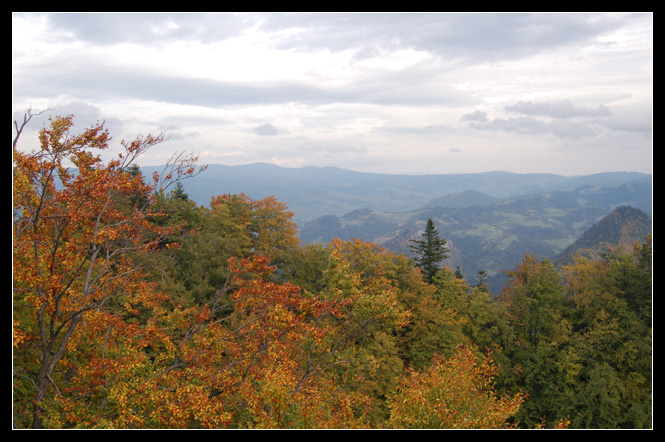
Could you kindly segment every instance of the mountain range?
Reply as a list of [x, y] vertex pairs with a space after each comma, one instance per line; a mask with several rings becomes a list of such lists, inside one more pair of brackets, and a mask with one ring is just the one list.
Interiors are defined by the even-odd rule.
[[[432, 218], [450, 250], [444, 265], [459, 269], [473, 283], [474, 276], [482, 269], [489, 277], [488, 282], [493, 293], [501, 289], [504, 278], [501, 271], [513, 268], [528, 253], [562, 263], [577, 250], [594, 250], [593, 241], [605, 248], [622, 243], [641, 241], [651, 230], [652, 202], [652, 175], [631, 172], [614, 172], [571, 177], [549, 174], [520, 174], [505, 172], [491, 172], [470, 174], [410, 175], [371, 174], [330, 167], [307, 167], [295, 169], [260, 163], [242, 166], [209, 165], [206, 171], [183, 182], [189, 197], [201, 205], [207, 205], [213, 195], [244, 193], [254, 199], [273, 196], [287, 205], [298, 225], [300, 239], [305, 243], [324, 243], [334, 238], [346, 240], [356, 238], [375, 243], [398, 253], [408, 253], [410, 240], [419, 238], [428, 219]], [[622, 217], [615, 214], [613, 218], [619, 232], [600, 240], [587, 232], [605, 217], [625, 206], [638, 210]], [[155, 169], [143, 168], [145, 175]]]
[[[614, 172], [572, 177], [550, 174], [522, 174], [498, 171], [481, 173], [413, 175], [365, 173], [332, 167], [319, 167], [287, 168], [265, 163], [257, 163], [247, 165], [233, 166], [210, 164], [203, 173], [182, 183], [191, 199], [202, 205], [208, 205], [212, 196], [226, 193], [233, 194], [244, 193], [255, 199], [273, 196], [287, 204], [298, 224], [326, 215], [342, 216], [356, 209], [365, 208], [382, 212], [402, 212], [415, 210], [430, 205], [438, 198], [466, 191], [475, 191], [499, 199], [556, 191], [571, 191], [584, 186], [600, 187], [621, 185], [636, 180], [651, 179], [651, 175], [631, 172]], [[161, 167], [141, 167], [146, 177]], [[650, 206], [650, 199], [644, 205]]]

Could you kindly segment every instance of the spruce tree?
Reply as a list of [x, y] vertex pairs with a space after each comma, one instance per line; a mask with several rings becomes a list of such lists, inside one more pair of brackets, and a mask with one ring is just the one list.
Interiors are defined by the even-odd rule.
[[184, 191], [184, 187], [180, 181], [177, 181], [174, 190], [171, 191], [171, 197], [177, 199], [185, 201], [189, 201], [189, 195]]
[[450, 250], [445, 247], [447, 241], [440, 237], [432, 219], [429, 217], [425, 231], [422, 235], [423, 239], [419, 240], [411, 240], [414, 244], [409, 247], [416, 253], [415, 262], [422, 271], [425, 279], [428, 283], [432, 283], [435, 274], [440, 268], [440, 264], [442, 260], [448, 257], [447, 252]]

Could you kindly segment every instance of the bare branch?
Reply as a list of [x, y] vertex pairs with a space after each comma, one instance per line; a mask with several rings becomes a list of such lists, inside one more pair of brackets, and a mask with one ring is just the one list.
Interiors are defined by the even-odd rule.
[[167, 188], [184, 179], [196, 176], [207, 169], [207, 165], [195, 167], [198, 161], [198, 156], [195, 156], [191, 153], [187, 155], [183, 152], [173, 154], [173, 155], [167, 162], [160, 173], [155, 172], [153, 176], [156, 194], [165, 192]]
[[20, 125], [15, 119], [14, 125], [16, 132], [15, 137], [13, 141], [13, 149], [15, 150], [17, 146], [18, 141], [23, 130], [30, 120], [34, 117], [42, 114], [52, 109], [53, 108], [48, 108], [41, 111], [33, 112], [32, 108], [28, 108], [23, 117], [23, 121]]

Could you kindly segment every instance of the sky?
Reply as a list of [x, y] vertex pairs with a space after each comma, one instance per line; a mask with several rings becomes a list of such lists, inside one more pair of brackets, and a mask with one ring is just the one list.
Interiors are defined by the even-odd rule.
[[499, 170], [521, 173], [551, 173], [569, 176], [614, 171], [652, 172], [653, 92], [653, 13], [643, 13], [161, 13], [16, 13], [12, 20], [12, 118], [20, 120], [27, 109], [49, 111], [33, 119], [20, 138], [22, 149], [35, 148], [38, 132], [50, 116], [72, 114], [80, 131], [102, 119], [113, 137], [112, 147], [101, 156], [110, 158], [119, 152], [120, 140], [164, 132], [169, 140], [149, 150], [138, 162], [142, 166], [163, 164], [179, 152], [198, 155], [200, 164], [234, 165], [265, 162], [287, 167], [334, 166], [363, 172], [413, 174], [481, 172]]

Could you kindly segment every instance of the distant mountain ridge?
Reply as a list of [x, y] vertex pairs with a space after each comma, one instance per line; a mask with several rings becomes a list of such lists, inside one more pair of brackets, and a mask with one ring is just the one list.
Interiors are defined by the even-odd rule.
[[644, 211], [628, 206], [620, 206], [604, 217], [581, 235], [576, 241], [561, 252], [553, 261], [555, 265], [560, 266], [572, 264], [575, 256], [581, 256], [591, 259], [597, 259], [609, 249], [620, 247], [628, 251], [632, 249], [635, 243], [643, 243], [647, 235], [652, 234], [652, 220]]
[[[287, 205], [299, 223], [326, 215], [341, 216], [356, 209], [363, 208], [385, 212], [399, 212], [416, 210], [443, 196], [468, 191], [477, 191], [491, 197], [501, 199], [553, 191], [569, 191], [585, 185], [596, 187], [618, 185], [641, 179], [651, 179], [651, 175], [631, 172], [616, 172], [570, 177], [549, 174], [521, 174], [506, 172], [493, 172], [462, 174], [407, 175], [366, 173], [331, 167], [319, 167], [287, 168], [265, 163], [231, 166], [212, 164], [201, 174], [184, 182], [185, 191], [199, 204], [207, 206], [213, 196], [226, 193], [244, 193], [255, 199], [273, 196]], [[152, 172], [162, 167], [140, 167], [145, 176], [150, 176]]]

